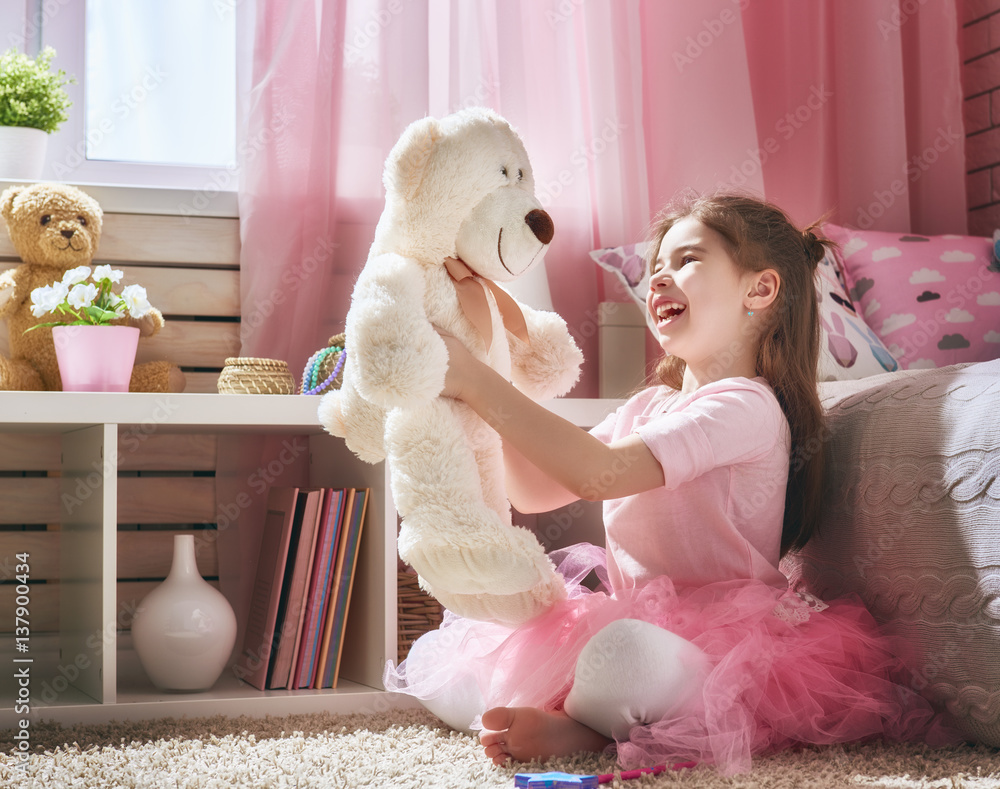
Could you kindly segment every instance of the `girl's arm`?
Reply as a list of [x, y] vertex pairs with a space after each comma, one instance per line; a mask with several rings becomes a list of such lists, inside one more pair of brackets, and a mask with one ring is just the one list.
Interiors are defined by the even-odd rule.
[[[514, 475], [508, 481], [512, 504], [521, 511], [545, 511], [536, 505], [556, 501], [549, 509], [580, 498], [593, 501], [618, 498], [646, 491], [664, 485], [663, 470], [645, 444], [634, 434], [607, 444], [525, 396], [493, 369], [475, 359], [459, 340], [442, 334], [448, 349], [449, 363], [443, 394], [463, 400], [502, 436], [506, 452], [513, 448], [508, 464]], [[539, 470], [558, 485], [558, 489], [536, 478]], [[527, 499], [520, 503], [533, 508], [522, 510], [516, 498]], [[532, 466], [537, 470], [532, 480]]]
[[508, 442], [504, 440], [503, 445], [505, 477], [508, 498], [515, 509], [523, 513], [548, 512], [578, 500], [579, 496], [575, 495], [538, 468]]

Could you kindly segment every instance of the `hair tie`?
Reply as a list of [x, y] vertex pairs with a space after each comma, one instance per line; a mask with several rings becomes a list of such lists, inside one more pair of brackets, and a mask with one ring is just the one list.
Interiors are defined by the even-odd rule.
[[803, 243], [807, 259], [814, 270], [825, 256], [826, 252], [826, 247], [813, 231], [811, 227], [802, 232]]

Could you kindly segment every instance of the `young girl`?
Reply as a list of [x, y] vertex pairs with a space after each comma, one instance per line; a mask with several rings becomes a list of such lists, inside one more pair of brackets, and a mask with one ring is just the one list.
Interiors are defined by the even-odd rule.
[[[902, 664], [859, 601], [824, 602], [790, 591], [778, 561], [788, 550], [804, 545], [814, 529], [822, 482], [822, 412], [815, 384], [819, 343], [818, 315], [813, 274], [827, 243], [809, 229], [799, 232], [778, 208], [748, 196], [722, 195], [689, 200], [669, 208], [659, 217], [652, 236], [648, 304], [665, 357], [657, 371], [659, 383], [641, 392], [588, 433], [532, 402], [447, 336], [450, 363], [445, 394], [464, 401], [502, 434], [509, 498], [519, 512], [544, 512], [580, 499], [603, 500], [607, 551], [579, 545], [552, 555], [566, 579], [569, 599], [515, 630], [449, 615], [441, 628], [420, 638], [405, 662], [386, 668], [385, 687], [413, 694], [454, 729], [480, 729], [485, 752], [496, 764], [601, 750], [615, 743], [623, 767], [689, 760], [716, 764], [727, 774], [749, 770], [751, 755], [802, 743], [821, 744], [875, 737], [949, 742], [955, 738], [908, 683]], [[594, 593], [579, 583], [595, 567], [604, 587]]]

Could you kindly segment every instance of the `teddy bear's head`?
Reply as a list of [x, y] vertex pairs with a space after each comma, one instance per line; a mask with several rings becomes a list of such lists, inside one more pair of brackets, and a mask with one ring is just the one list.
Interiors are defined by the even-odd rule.
[[0, 211], [6, 221], [10, 237], [23, 262], [56, 266], [67, 269], [90, 263], [96, 253], [102, 229], [102, 212], [98, 203], [91, 197], [75, 187], [58, 184], [41, 183], [25, 186], [11, 186], [0, 197]]
[[436, 264], [449, 256], [458, 257], [480, 276], [502, 282], [516, 279], [541, 260], [553, 234], [553, 223], [534, 195], [534, 177], [523, 142], [507, 122], [494, 112], [483, 108], [467, 108], [441, 119], [425, 118], [410, 124], [390, 153], [385, 166], [386, 209], [381, 218], [376, 236], [378, 252], [392, 251]]

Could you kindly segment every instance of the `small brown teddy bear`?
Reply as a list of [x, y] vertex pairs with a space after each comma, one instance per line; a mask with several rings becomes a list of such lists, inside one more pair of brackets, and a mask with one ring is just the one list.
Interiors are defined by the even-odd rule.
[[[31, 294], [34, 289], [61, 281], [65, 272], [79, 266], [90, 266], [96, 253], [102, 230], [102, 210], [95, 200], [77, 188], [66, 185], [42, 183], [8, 188], [0, 196], [0, 208], [15, 248], [23, 262], [19, 267], [0, 273], [0, 319], [8, 319], [10, 359], [0, 356], [0, 390], [61, 390], [62, 386], [51, 329], [46, 327], [25, 333], [32, 326], [54, 320], [50, 314], [36, 319], [31, 310]], [[128, 389], [137, 392], [179, 392], [184, 390], [185, 376], [179, 368], [165, 360], [135, 365]], [[140, 320], [126, 318], [115, 322], [138, 326], [141, 336], [153, 336], [163, 325], [162, 313], [154, 309]]]

